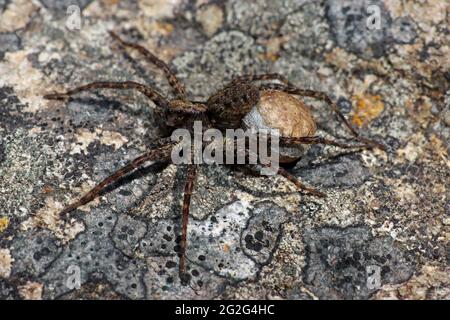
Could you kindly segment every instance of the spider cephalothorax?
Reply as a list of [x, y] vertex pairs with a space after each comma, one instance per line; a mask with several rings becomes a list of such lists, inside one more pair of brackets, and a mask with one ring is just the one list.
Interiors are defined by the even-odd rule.
[[[184, 87], [163, 61], [141, 46], [124, 41], [111, 31], [111, 35], [125, 48], [132, 48], [138, 51], [164, 72], [174, 92], [175, 98], [170, 100], [151, 87], [131, 81], [121, 82], [95, 82], [60, 93], [45, 94], [46, 99], [64, 99], [79, 92], [96, 89], [125, 89], [136, 90], [147, 96], [156, 106], [165, 119], [165, 125], [172, 129], [181, 128], [191, 130], [195, 120], [201, 120], [207, 129], [213, 127], [220, 130], [240, 128], [252, 128], [256, 129], [269, 128], [277, 129], [281, 132], [280, 143], [285, 148], [297, 150], [283, 157], [283, 161], [292, 161], [300, 157], [303, 150], [299, 146], [315, 144], [323, 144], [337, 146], [343, 148], [362, 148], [383, 147], [379, 144], [361, 137], [347, 121], [328, 96], [321, 92], [299, 89], [292, 85], [282, 76], [278, 74], [246, 75], [237, 77], [205, 102], [190, 101], [187, 97]], [[316, 98], [327, 103], [340, 119], [356, 140], [363, 143], [358, 145], [350, 145], [315, 136], [316, 126], [308, 107], [293, 95]], [[140, 156], [102, 181], [79, 200], [64, 209], [60, 214], [64, 215], [89, 202], [99, 195], [106, 187], [149, 161], [167, 163], [171, 162], [171, 151], [176, 143], [165, 137], [155, 143], [156, 147]], [[188, 164], [182, 211], [182, 229], [179, 254], [180, 258], [179, 271], [182, 282], [186, 282], [185, 267], [186, 240], [190, 201], [197, 169], [197, 164]], [[295, 184], [299, 190], [317, 196], [324, 196], [323, 193], [304, 185], [295, 177], [282, 168], [278, 168], [277, 173]], [[257, 85], [258, 81], [267, 81], [276, 80], [282, 83], [267, 83]]]

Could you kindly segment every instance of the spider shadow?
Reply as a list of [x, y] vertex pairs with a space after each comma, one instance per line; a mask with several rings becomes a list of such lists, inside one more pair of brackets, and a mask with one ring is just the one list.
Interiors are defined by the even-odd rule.
[[150, 85], [153, 87], [157, 88], [154, 81], [152, 81], [152, 79], [148, 74], [148, 69], [144, 68], [144, 67], [139, 60], [134, 59], [129, 53], [124, 50], [122, 50], [123, 56], [126, 61], [131, 65], [133, 69], [137, 71], [136, 74], [137, 74], [142, 77], [145, 81], [145, 83]]
[[122, 102], [116, 99], [111, 99], [111, 97], [106, 95], [99, 92], [89, 92], [97, 98], [91, 97], [72, 97], [68, 98], [67, 103], [73, 102], [91, 108], [94, 112], [107, 115], [113, 115], [111, 112], [116, 110], [120, 112], [131, 116], [132, 117], [143, 117], [143, 114], [146, 113], [148, 108], [140, 108], [135, 110], [127, 106], [127, 102]]

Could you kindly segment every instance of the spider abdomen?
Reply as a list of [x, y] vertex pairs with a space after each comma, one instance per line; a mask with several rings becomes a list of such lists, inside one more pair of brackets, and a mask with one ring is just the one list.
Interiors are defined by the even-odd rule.
[[242, 126], [242, 120], [254, 106], [258, 103], [260, 94], [258, 88], [250, 84], [244, 83], [237, 83], [229, 86], [209, 98], [207, 102], [208, 112], [210, 115], [211, 119], [215, 126], [221, 129], [234, 129]]
[[[276, 90], [268, 90], [260, 92], [259, 102], [253, 106], [249, 112], [243, 119], [244, 126], [247, 128], [262, 129], [275, 129], [279, 130], [280, 135], [286, 137], [304, 137], [313, 136], [316, 131], [316, 124], [309, 109], [302, 101], [287, 93]], [[294, 147], [281, 146], [280, 151], [280, 162], [291, 162], [296, 160], [304, 154], [307, 146], [303, 145], [299, 145]]]

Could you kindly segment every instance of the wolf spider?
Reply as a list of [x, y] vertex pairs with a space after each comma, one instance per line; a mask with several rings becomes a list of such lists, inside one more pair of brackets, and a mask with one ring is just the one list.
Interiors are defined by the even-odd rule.
[[[371, 148], [375, 147], [384, 148], [378, 143], [359, 136], [357, 132], [349, 123], [329, 97], [321, 92], [297, 88], [289, 83], [281, 74], [269, 74], [245, 75], [234, 78], [229, 84], [205, 101], [192, 101], [188, 99], [184, 86], [166, 64], [152, 53], [140, 45], [124, 41], [113, 32], [109, 33], [122, 47], [136, 50], [151, 63], [163, 71], [173, 91], [175, 98], [170, 99], [147, 85], [131, 81], [119, 82], [94, 82], [60, 93], [47, 94], [43, 98], [50, 99], [63, 100], [83, 91], [98, 89], [109, 89], [120, 90], [127, 89], [139, 91], [146, 96], [157, 106], [156, 110], [164, 115], [169, 128], [185, 128], [192, 130], [193, 120], [201, 120], [208, 128], [213, 125], [223, 131], [227, 128], [242, 128], [242, 119], [259, 101], [261, 92], [273, 90], [287, 94], [314, 98], [325, 102], [338, 117], [355, 139], [363, 143], [358, 145], [350, 145], [316, 136], [292, 137], [280, 137], [280, 145], [320, 144], [336, 146], [342, 148]], [[157, 141], [158, 147], [141, 155], [102, 181], [77, 201], [68, 206], [60, 214], [65, 215], [81, 206], [90, 202], [109, 186], [149, 161], [164, 163], [171, 163], [170, 155], [174, 144], [167, 137]], [[185, 271], [185, 260], [187, 229], [191, 196], [197, 171], [197, 165], [188, 163], [182, 208], [181, 231], [181, 239], [179, 245], [179, 275], [182, 283], [186, 283], [188, 277]], [[293, 183], [301, 191], [319, 197], [325, 196], [322, 192], [306, 186], [280, 166], [277, 173]], [[257, 81], [266, 81], [275, 80], [282, 83], [268, 83], [257, 85]]]

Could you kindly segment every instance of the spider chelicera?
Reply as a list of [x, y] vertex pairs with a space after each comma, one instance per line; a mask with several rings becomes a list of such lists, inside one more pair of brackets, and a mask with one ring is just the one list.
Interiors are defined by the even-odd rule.
[[[204, 128], [233, 129], [243, 127], [243, 120], [255, 106], [263, 104], [270, 114], [271, 122], [281, 129], [280, 146], [296, 146], [316, 144], [332, 145], [342, 148], [384, 148], [381, 144], [360, 136], [338, 109], [336, 105], [327, 95], [322, 92], [297, 88], [288, 82], [286, 78], [279, 74], [244, 75], [235, 78], [222, 89], [213, 95], [206, 101], [193, 101], [189, 100], [183, 85], [166, 64], [152, 53], [140, 45], [124, 41], [113, 32], [109, 34], [124, 48], [134, 49], [144, 56], [148, 61], [163, 71], [173, 91], [175, 97], [171, 99], [164, 96], [154, 89], [146, 85], [131, 81], [119, 82], [94, 82], [60, 93], [47, 94], [43, 98], [50, 99], [63, 100], [83, 91], [98, 89], [111, 89], [120, 90], [125, 89], [136, 90], [144, 94], [156, 105], [158, 112], [162, 114], [169, 129], [184, 128], [192, 131], [194, 121], [202, 121]], [[150, 162], [171, 163], [171, 151], [175, 144], [167, 136], [156, 141], [156, 148], [141, 155], [102, 181], [77, 201], [66, 207], [60, 214], [65, 215], [91, 201], [104, 191], [107, 187], [146, 163]], [[292, 95], [314, 98], [325, 102], [338, 117], [343, 124], [360, 144], [356, 145], [351, 145], [315, 136], [315, 123], [307, 106]], [[181, 237], [179, 247], [179, 273], [181, 281], [186, 283], [185, 260], [187, 229], [189, 213], [190, 199], [193, 190], [198, 164], [188, 164], [182, 209], [181, 230]], [[300, 191], [319, 197], [325, 196], [322, 192], [306, 186], [284, 169], [279, 167], [277, 173], [293, 183]], [[283, 121], [290, 121], [293, 126], [287, 130]], [[262, 81], [277, 81], [277, 83], [262, 83], [256, 84]], [[286, 104], [291, 107], [285, 109]]]

